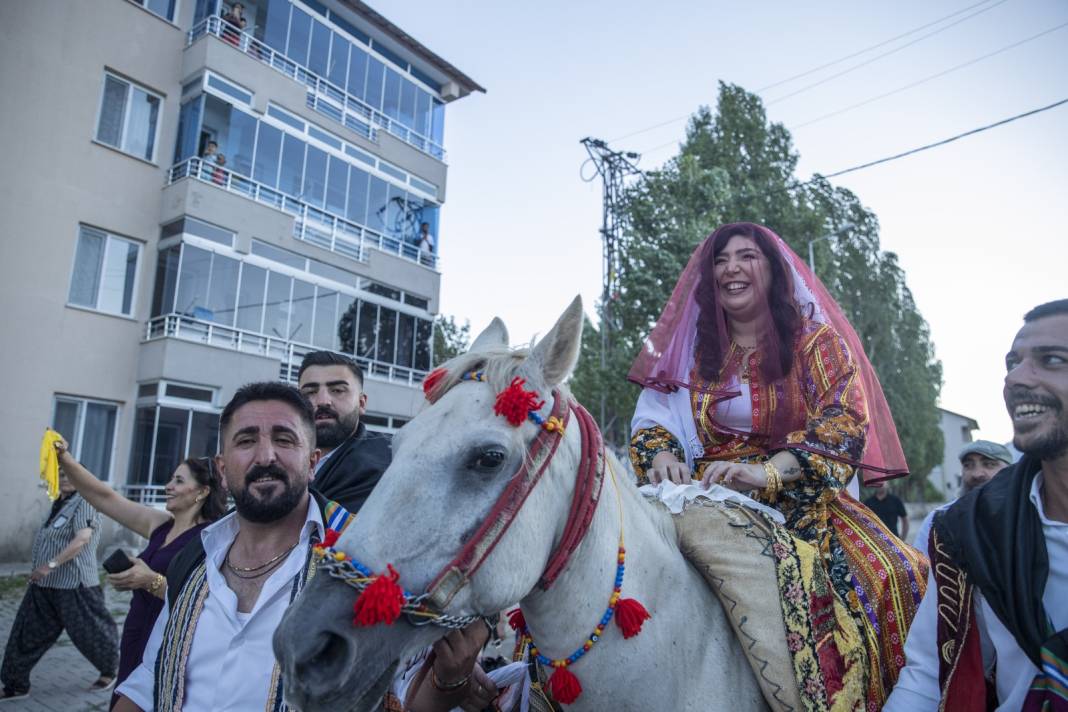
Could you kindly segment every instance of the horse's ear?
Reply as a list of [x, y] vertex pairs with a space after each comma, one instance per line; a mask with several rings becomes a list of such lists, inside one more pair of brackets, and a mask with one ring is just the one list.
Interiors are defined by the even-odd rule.
[[531, 356], [532, 361], [541, 372], [547, 386], [554, 387], [562, 383], [573, 372], [579, 357], [584, 316], [582, 305], [581, 296], [577, 296], [567, 308], [547, 335], [534, 346]]
[[469, 349], [471, 353], [503, 348], [507, 348], [509, 344], [509, 340], [507, 328], [500, 318], [494, 317], [491, 322], [476, 338]]

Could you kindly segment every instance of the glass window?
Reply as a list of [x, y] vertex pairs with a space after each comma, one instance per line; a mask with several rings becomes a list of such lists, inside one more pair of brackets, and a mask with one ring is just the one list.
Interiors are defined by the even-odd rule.
[[397, 312], [391, 309], [380, 307], [378, 338], [376, 353], [376, 360], [386, 363], [395, 363], [396, 330], [397, 326]]
[[396, 362], [398, 366], [411, 367], [413, 364], [413, 358], [415, 334], [415, 317], [401, 313], [399, 317], [396, 356]]
[[189, 445], [186, 457], [211, 457], [218, 453], [218, 444], [219, 414], [197, 411], [192, 411]]
[[140, 244], [85, 226], [81, 226], [75, 254], [75, 260], [69, 295], [69, 303], [112, 313], [128, 316], [132, 313], [137, 264], [140, 252]]
[[278, 129], [263, 122], [259, 122], [253, 178], [257, 181], [272, 187], [278, 187], [278, 171], [282, 139], [282, 132]]
[[370, 182], [367, 225], [380, 233], [385, 233], [387, 228], [388, 190], [386, 182], [374, 176], [370, 176]]
[[355, 353], [355, 334], [358, 318], [360, 301], [346, 295], [339, 294], [337, 333], [338, 340], [337, 349], [342, 352], [350, 354]]
[[307, 149], [307, 156], [304, 173], [303, 193], [301, 198], [307, 202], [317, 207], [323, 206], [327, 162], [327, 155], [324, 151], [309, 145]]
[[181, 314], [211, 321], [213, 315], [207, 307], [207, 300], [212, 252], [188, 245], [183, 245], [180, 271], [176, 301], [176, 311]]
[[349, 176], [348, 197], [346, 215], [349, 220], [362, 224], [366, 224], [367, 216], [367, 199], [368, 185], [370, 176], [365, 172], [354, 167], [350, 167]]
[[288, 339], [294, 341], [307, 344], [312, 343], [313, 314], [315, 299], [315, 288], [312, 284], [299, 280], [294, 280], [293, 284], [291, 316], [290, 317]]
[[373, 57], [368, 56], [368, 68], [366, 86], [365, 101], [375, 110], [381, 111], [382, 103], [382, 88], [383, 84], [385, 67], [382, 62]]
[[287, 194], [296, 197], [301, 196], [302, 179], [304, 163], [305, 145], [301, 140], [287, 133], [283, 140], [282, 157], [281, 162], [279, 183], [278, 187]]
[[251, 253], [294, 268], [303, 271], [307, 268], [307, 259], [301, 255], [275, 246], [259, 240], [253, 239], [251, 243]]
[[364, 94], [366, 83], [366, 76], [368, 55], [363, 51], [356, 47], [352, 47], [349, 57], [349, 66], [347, 80], [347, 85], [348, 93], [360, 99], [364, 99]]
[[207, 307], [212, 314], [211, 318], [214, 322], [230, 326], [234, 324], [235, 308], [240, 262], [235, 259], [216, 254], [213, 257]]
[[433, 323], [428, 320], [418, 319], [417, 326], [415, 350], [415, 368], [428, 372], [431, 366]]
[[313, 22], [310, 49], [307, 65], [310, 70], [320, 76], [326, 76], [331, 42], [331, 30], [320, 22]]
[[152, 473], [150, 482], [154, 484], [165, 484], [170, 478], [184, 456], [186, 450], [189, 410], [159, 406], [155, 437], [155, 452], [152, 461]]
[[219, 415], [215, 413], [154, 405], [137, 409], [130, 466], [129, 483], [163, 485], [167, 483], [183, 460], [192, 457], [212, 456], [218, 452], [218, 433]]
[[331, 349], [337, 348], [336, 343], [337, 306], [338, 298], [338, 293], [321, 287], [317, 287], [314, 322], [313, 343], [320, 348]]
[[386, 68], [384, 91], [382, 103], [382, 112], [391, 119], [399, 120], [400, 116], [399, 110], [401, 77], [394, 69]]
[[427, 92], [420, 90], [416, 90], [416, 108], [415, 123], [413, 127], [416, 131], [426, 137], [430, 134], [429, 130], [431, 118], [431, 97]]
[[55, 401], [52, 427], [67, 439], [72, 455], [97, 477], [106, 481], [110, 479], [115, 430], [118, 412], [117, 405], [91, 400], [58, 396]]
[[346, 204], [349, 168], [345, 162], [334, 156], [330, 156], [326, 195], [326, 209], [338, 215], [346, 215]]
[[[331, 49], [327, 78], [334, 84], [342, 88], [346, 87], [346, 77], [348, 65], [350, 44], [340, 33], [332, 32]], [[354, 48], [353, 51], [359, 53], [359, 50]]]
[[226, 154], [227, 167], [243, 176], [250, 176], [252, 172], [252, 159], [257, 120], [253, 117], [241, 111], [231, 108], [227, 134], [224, 141], [220, 141], [220, 151]]
[[444, 118], [444, 104], [436, 99], [433, 100], [431, 127], [431, 133], [430, 137], [434, 143], [439, 146], [443, 146]]
[[359, 301], [359, 320], [357, 330], [356, 348], [355, 355], [365, 359], [373, 359], [375, 355], [375, 348], [378, 325], [378, 305], [369, 302]]
[[288, 339], [288, 318], [290, 307], [291, 285], [292, 281], [290, 277], [269, 271], [263, 333], [267, 335], [282, 339]]
[[196, 0], [193, 21], [194, 26], [216, 13], [216, 6], [217, 0]]
[[207, 86], [217, 90], [231, 98], [236, 99], [237, 101], [247, 105], [251, 105], [253, 96], [252, 93], [214, 74], [209, 72], [207, 76]]
[[175, 4], [175, 0], [134, 0], [137, 4], [141, 5], [151, 12], [169, 21], [173, 22], [174, 18]]
[[284, 53], [286, 49], [286, 42], [289, 24], [290, 4], [287, 0], [268, 0], [266, 8], [266, 19], [262, 23], [263, 30], [262, 39], [269, 47]]
[[262, 329], [263, 305], [267, 271], [263, 268], [245, 263], [241, 267], [241, 275], [236, 326], [243, 330], [259, 333]]
[[185, 103], [180, 109], [178, 133], [175, 152], [175, 163], [197, 156], [200, 128], [201, 113], [204, 97], [200, 96]]
[[144, 484], [150, 482], [151, 474], [151, 457], [156, 411], [155, 407], [137, 408], [136, 414], [129, 474], [128, 479], [131, 484]]
[[416, 87], [412, 82], [405, 80], [401, 82], [401, 89], [399, 115], [400, 121], [408, 127], [418, 129], [416, 118]]
[[180, 250], [180, 246], [175, 246], [160, 252], [157, 267], [153, 299], [152, 316], [159, 316], [174, 311], [175, 290], [177, 281]]
[[289, 36], [286, 56], [300, 65], [307, 66], [308, 46], [310, 37], [312, 20], [308, 14], [293, 6], [289, 32]]
[[112, 75], [106, 74], [96, 134], [96, 140], [149, 161], [153, 160], [158, 127], [158, 119], [161, 101], [160, 97]]

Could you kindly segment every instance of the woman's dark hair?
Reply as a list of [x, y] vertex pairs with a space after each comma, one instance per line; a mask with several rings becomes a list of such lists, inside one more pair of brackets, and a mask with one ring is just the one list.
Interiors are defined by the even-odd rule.
[[194, 479], [199, 485], [209, 487], [209, 492], [203, 502], [199, 515], [208, 522], [213, 522], [221, 518], [227, 512], [227, 493], [212, 458], [208, 457], [188, 458], [181, 463], [188, 468]]
[[719, 292], [714, 273], [715, 259], [725, 248], [731, 238], [740, 235], [752, 239], [770, 264], [770, 282], [767, 298], [767, 306], [774, 328], [761, 335], [759, 347], [768, 356], [761, 360], [761, 372], [765, 381], [773, 382], [788, 374], [792, 365], [795, 345], [801, 326], [801, 313], [795, 300], [792, 272], [768, 231], [756, 224], [743, 222], [725, 225], [717, 229], [706, 241], [701, 266], [700, 279], [694, 296], [700, 311], [697, 320], [696, 348], [699, 375], [705, 380], [714, 381], [718, 379], [730, 344], [730, 338], [725, 315], [718, 296]]

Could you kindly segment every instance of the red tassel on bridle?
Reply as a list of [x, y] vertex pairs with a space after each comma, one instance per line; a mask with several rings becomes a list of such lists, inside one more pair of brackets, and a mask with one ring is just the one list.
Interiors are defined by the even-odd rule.
[[563, 704], [573, 704], [583, 692], [582, 687], [578, 679], [567, 667], [563, 666], [557, 668], [548, 680], [548, 688], [550, 696], [556, 701]]
[[615, 620], [625, 639], [630, 638], [641, 632], [644, 621], [650, 619], [651, 615], [640, 602], [632, 598], [623, 598], [617, 602], [615, 610]]
[[537, 392], [524, 389], [525, 379], [515, 377], [507, 388], [498, 394], [494, 406], [494, 412], [498, 415], [505, 417], [511, 425], [518, 427], [527, 419], [530, 412], [540, 410], [544, 405], [544, 401], [538, 399]]
[[520, 608], [516, 608], [508, 613], [508, 621], [511, 628], [516, 631], [522, 631], [526, 629], [525, 618]]
[[366, 627], [381, 623], [391, 625], [400, 615], [405, 599], [403, 589], [398, 585], [399, 575], [390, 563], [387, 567], [387, 573], [379, 574], [364, 590], [354, 604], [354, 625]]
[[433, 392], [440, 382], [444, 379], [448, 372], [445, 368], [437, 368], [430, 373], [424, 380], [422, 386], [425, 398], [429, 401], [433, 403], [432, 396]]

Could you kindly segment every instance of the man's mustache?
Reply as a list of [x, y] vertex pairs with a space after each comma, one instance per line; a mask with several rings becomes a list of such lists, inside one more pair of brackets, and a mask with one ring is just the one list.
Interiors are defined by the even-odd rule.
[[288, 482], [288, 473], [278, 465], [273, 464], [271, 465], [257, 465], [252, 467], [245, 475], [245, 485], [249, 485], [254, 481], [262, 477], [274, 477]]
[[317, 418], [321, 415], [336, 419], [340, 419], [338, 413], [330, 406], [323, 405], [316, 408], [314, 412], [314, 417]]
[[1058, 399], [1050, 395], [1039, 393], [1022, 386], [1014, 386], [1006, 393], [1006, 403], [1008, 407], [1013, 408], [1018, 405], [1023, 404], [1036, 404], [1058, 410], [1063, 410], [1063, 403]]

